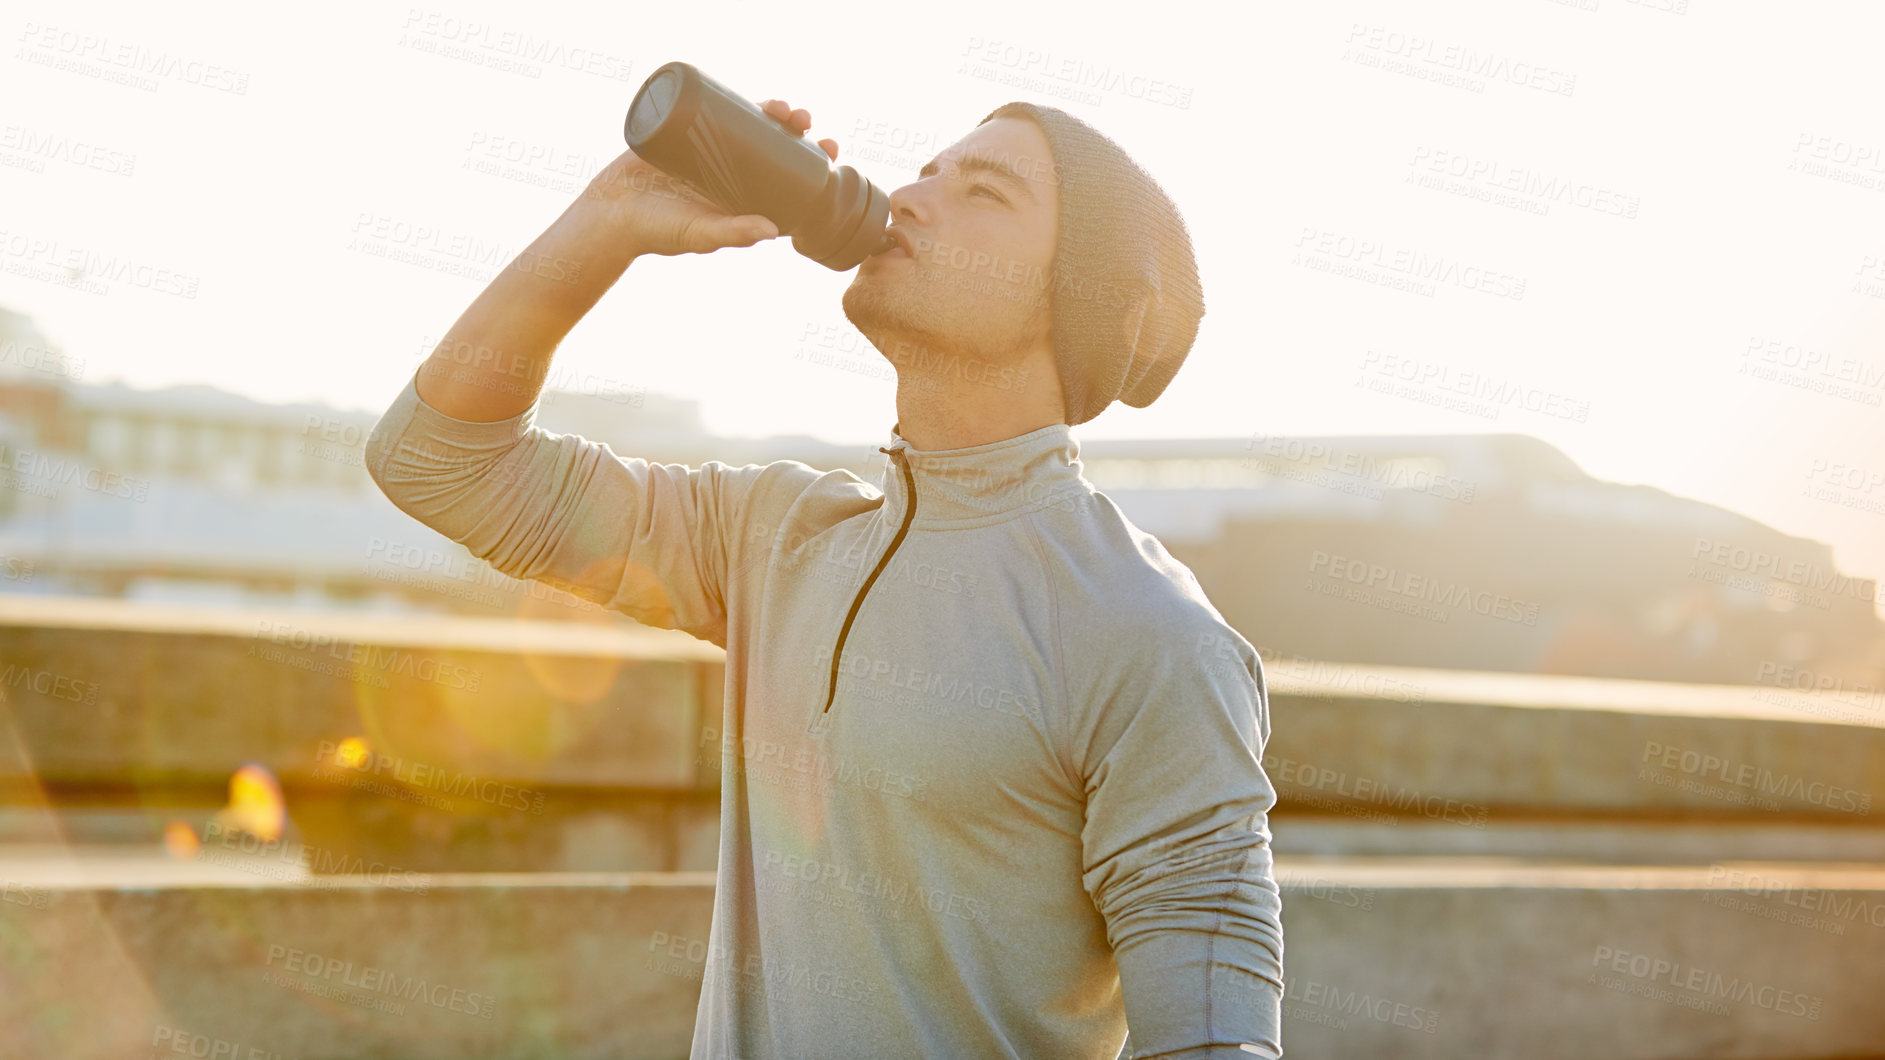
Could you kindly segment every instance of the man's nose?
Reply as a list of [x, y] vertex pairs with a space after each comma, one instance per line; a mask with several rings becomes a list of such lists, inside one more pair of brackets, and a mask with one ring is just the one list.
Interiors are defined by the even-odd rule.
[[889, 196], [890, 212], [894, 222], [907, 219], [919, 225], [927, 224], [928, 212], [931, 208], [930, 193], [926, 187], [927, 181], [917, 181], [892, 191]]

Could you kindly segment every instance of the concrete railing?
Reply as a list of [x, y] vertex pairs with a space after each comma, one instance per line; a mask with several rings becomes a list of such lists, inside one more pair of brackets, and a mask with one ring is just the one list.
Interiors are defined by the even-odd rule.
[[[294, 827], [307, 842], [431, 871], [710, 870], [716, 850], [722, 653], [684, 634], [633, 626], [452, 618], [398, 619], [154, 608], [113, 601], [0, 597], [3, 680], [20, 749], [18, 762], [0, 761], [0, 793], [47, 795], [63, 807], [69, 836], [155, 840], [171, 806], [198, 824], [225, 799], [229, 777], [246, 763], [263, 765], [283, 788]], [[1507, 836], [1529, 855], [1554, 842], [1579, 858], [1604, 858], [1608, 843], [1632, 861], [1667, 851], [1706, 857], [1693, 838], [1645, 839], [1672, 828], [1728, 854], [1782, 843], [1791, 856], [1885, 858], [1874, 800], [1885, 788], [1885, 706], [1785, 690], [1349, 666], [1268, 660], [1274, 731], [1264, 762], [1279, 791], [1278, 835], [1293, 823], [1310, 850], [1489, 852], [1476, 836]], [[0, 837], [35, 839], [14, 818]]]
[[[156, 887], [132, 871], [120, 880], [8, 882], [0, 917], [10, 987], [0, 995], [0, 1027], [12, 1056], [73, 1060], [176, 1055], [283, 1058], [593, 1058], [675, 1060], [687, 1056], [711, 916], [712, 876], [694, 873], [429, 876], [422, 890], [364, 884], [175, 883]], [[1885, 870], [1518, 867], [1444, 864], [1283, 866], [1286, 1053], [1301, 1058], [1813, 1058], [1878, 1056], [1885, 1027]]]
[[[0, 1001], [0, 1037], [30, 1056], [685, 1056], [713, 896], [711, 867], [716, 856], [721, 653], [684, 635], [630, 625], [194, 611], [98, 601], [0, 597], [0, 841], [0, 939], [12, 973]], [[1301, 1057], [1854, 1057], [1885, 1054], [1885, 841], [1872, 800], [1885, 786], [1885, 735], [1876, 706], [1789, 691], [1445, 672], [1267, 660], [1275, 735], [1265, 757], [1282, 799], [1272, 819], [1286, 911], [1285, 1047]], [[240, 830], [228, 782], [243, 767], [279, 789], [286, 831], [271, 845]], [[157, 844], [176, 821], [202, 849], [168, 857]]]

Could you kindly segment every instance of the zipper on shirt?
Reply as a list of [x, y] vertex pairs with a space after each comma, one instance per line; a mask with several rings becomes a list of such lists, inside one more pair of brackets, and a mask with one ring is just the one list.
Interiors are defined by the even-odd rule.
[[864, 599], [872, 585], [885, 568], [909, 530], [916, 510], [916, 493], [912, 471], [902, 450], [879, 447], [879, 451], [889, 455], [902, 471], [906, 487], [906, 510], [901, 524], [876, 566], [857, 593], [842, 626], [833, 650], [826, 703], [810, 729], [815, 733], [822, 733], [828, 725], [830, 707], [835, 698], [835, 690], [840, 664], [842, 647]]

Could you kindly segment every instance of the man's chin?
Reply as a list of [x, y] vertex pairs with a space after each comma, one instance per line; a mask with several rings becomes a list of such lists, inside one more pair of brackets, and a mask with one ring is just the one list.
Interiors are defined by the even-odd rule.
[[843, 312], [854, 328], [868, 337], [873, 332], [893, 327], [899, 323], [901, 316], [891, 294], [865, 281], [855, 280], [845, 291], [841, 300]]

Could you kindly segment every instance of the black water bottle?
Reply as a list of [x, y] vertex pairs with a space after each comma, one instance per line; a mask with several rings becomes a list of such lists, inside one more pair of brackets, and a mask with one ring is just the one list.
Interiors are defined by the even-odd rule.
[[769, 218], [798, 252], [838, 272], [854, 268], [867, 257], [895, 245], [886, 235], [889, 210], [888, 196], [849, 166], [833, 167], [829, 156], [813, 142], [792, 133], [753, 104], [686, 62], [665, 63], [646, 80], [632, 100], [625, 122], [625, 139], [636, 154], [669, 175], [691, 182], [716, 205], [733, 215], [759, 214]]

